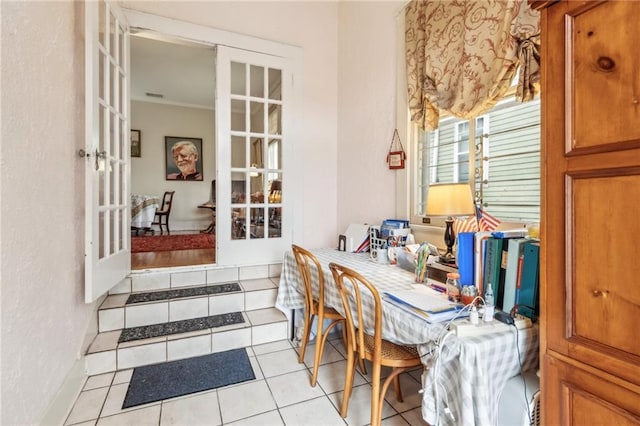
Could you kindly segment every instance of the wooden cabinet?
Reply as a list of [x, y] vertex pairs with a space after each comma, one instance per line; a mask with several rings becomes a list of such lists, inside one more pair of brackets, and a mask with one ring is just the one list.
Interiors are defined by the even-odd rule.
[[571, 424], [640, 424], [640, 244], [640, 57], [637, 46], [640, 41], [640, 1], [562, 1], [558, 2], [530, 2], [541, 10], [542, 62], [542, 141], [541, 288], [541, 388], [543, 421], [548, 425]]

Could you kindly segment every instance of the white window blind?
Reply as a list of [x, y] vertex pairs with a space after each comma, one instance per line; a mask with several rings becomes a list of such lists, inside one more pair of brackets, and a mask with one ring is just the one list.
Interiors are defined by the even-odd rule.
[[540, 213], [540, 99], [525, 103], [519, 103], [511, 96], [497, 104], [489, 113], [472, 120], [447, 117], [441, 119], [437, 131], [420, 133], [418, 148], [418, 167], [416, 183], [416, 215], [424, 215], [428, 188], [430, 184], [471, 182], [475, 190], [476, 203], [503, 221], [516, 222], [538, 222]]

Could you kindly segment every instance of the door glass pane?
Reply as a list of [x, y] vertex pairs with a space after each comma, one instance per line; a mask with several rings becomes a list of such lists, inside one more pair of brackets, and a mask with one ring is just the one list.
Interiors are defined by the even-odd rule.
[[275, 69], [270, 68], [268, 73], [269, 77], [269, 85], [268, 98], [275, 100], [282, 100], [281, 91], [281, 70]]
[[116, 249], [118, 245], [119, 235], [119, 230], [116, 225], [116, 221], [118, 210], [110, 210], [109, 213], [110, 228], [111, 238], [109, 238], [109, 254], [112, 255], [116, 253]]
[[246, 202], [246, 195], [245, 182], [244, 177], [236, 180], [232, 180], [231, 193], [231, 204], [241, 204]]
[[282, 202], [282, 190], [281, 173], [270, 173], [271, 177], [268, 183], [269, 191], [268, 203], [272, 204], [278, 204]]
[[116, 151], [117, 133], [117, 117], [114, 113], [110, 112], [109, 115], [109, 137], [108, 141], [109, 141], [108, 151], [109, 155], [114, 155]]
[[235, 136], [231, 136], [231, 168], [241, 168], [246, 167], [246, 150], [245, 137]]
[[274, 135], [280, 135], [282, 132], [281, 114], [282, 106], [280, 105], [271, 104], [269, 107], [269, 114], [268, 118], [269, 122], [268, 130], [269, 134]]
[[252, 239], [260, 238], [264, 238], [264, 208], [251, 208], [251, 226], [250, 224], [251, 231], [251, 235], [250, 233]]
[[264, 104], [259, 102], [251, 102], [251, 116], [250, 131], [254, 133], [265, 133], [264, 118]]
[[252, 141], [250, 151], [250, 166], [257, 168], [264, 168], [263, 157], [263, 138], [257, 138]]
[[245, 237], [245, 217], [246, 217], [244, 208], [233, 208], [231, 214], [231, 218], [232, 228], [231, 237], [233, 240], [244, 239]]
[[125, 87], [126, 83], [125, 82], [126, 80], [124, 74], [121, 72], [118, 73], [119, 77], [119, 98], [118, 111], [123, 112], [125, 111], [124, 104], [125, 106]]
[[251, 197], [250, 202], [253, 204], [260, 203], [264, 203], [264, 195], [263, 174], [260, 170], [260, 172], [249, 172], [250, 177], [251, 193]]
[[269, 238], [281, 238], [281, 213], [282, 207], [271, 207], [268, 209], [269, 213]]
[[98, 7], [98, 25], [99, 43], [104, 46], [105, 44], [105, 31], [106, 7], [104, 1], [100, 0]]
[[109, 16], [109, 51], [111, 55], [114, 55], [116, 51], [117, 43], [116, 37], [117, 35], [117, 26], [114, 15], [110, 13]]
[[103, 173], [107, 175], [109, 180], [109, 204], [112, 205], [116, 203], [115, 199], [116, 185], [116, 174], [112, 171], [114, 171], [113, 162], [111, 158], [108, 157], [101, 159], [101, 165], [104, 165], [104, 169]]
[[259, 66], [251, 65], [250, 70], [250, 96], [255, 97], [259, 97], [264, 98], [264, 68]]
[[104, 258], [104, 212], [99, 212], [98, 215], [98, 237], [97, 245], [98, 251], [98, 259], [100, 259]]
[[[267, 168], [272, 169], [282, 169], [282, 158], [281, 139], [270, 139], [268, 144], [267, 163]], [[275, 177], [270, 177], [270, 179], [275, 179]]]
[[237, 100], [231, 99], [231, 131], [246, 131], [246, 104], [244, 100]]
[[231, 62], [231, 93], [237, 95], [246, 95], [246, 67], [244, 63]]
[[98, 93], [99, 99], [104, 99], [105, 94], [104, 91], [104, 67], [105, 59], [104, 55], [101, 51], [98, 55]]

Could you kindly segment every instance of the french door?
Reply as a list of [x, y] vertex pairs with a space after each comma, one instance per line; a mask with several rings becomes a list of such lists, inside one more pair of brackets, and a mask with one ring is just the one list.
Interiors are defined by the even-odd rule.
[[130, 270], [129, 226], [130, 221], [129, 204], [129, 86], [129, 30], [123, 14], [115, 4], [103, 1], [95, 2], [84, 2], [85, 12], [85, 148], [79, 152], [85, 163], [85, 302], [92, 302], [126, 277]]
[[293, 224], [293, 199], [290, 182], [291, 176], [287, 171], [291, 169], [293, 152], [291, 110], [293, 102], [292, 91], [293, 79], [289, 62], [286, 58], [218, 45], [217, 52], [216, 86], [217, 178], [218, 186], [216, 220], [217, 263], [223, 265], [255, 264], [282, 261], [283, 252], [291, 245]]

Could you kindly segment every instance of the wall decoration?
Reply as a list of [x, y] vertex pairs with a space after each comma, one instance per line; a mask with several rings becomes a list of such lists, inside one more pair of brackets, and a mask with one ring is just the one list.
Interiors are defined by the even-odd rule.
[[137, 130], [131, 129], [130, 134], [130, 147], [131, 157], [141, 157], [141, 131]]
[[203, 169], [202, 160], [202, 138], [165, 136], [166, 168], [166, 180], [203, 181], [202, 171]]

